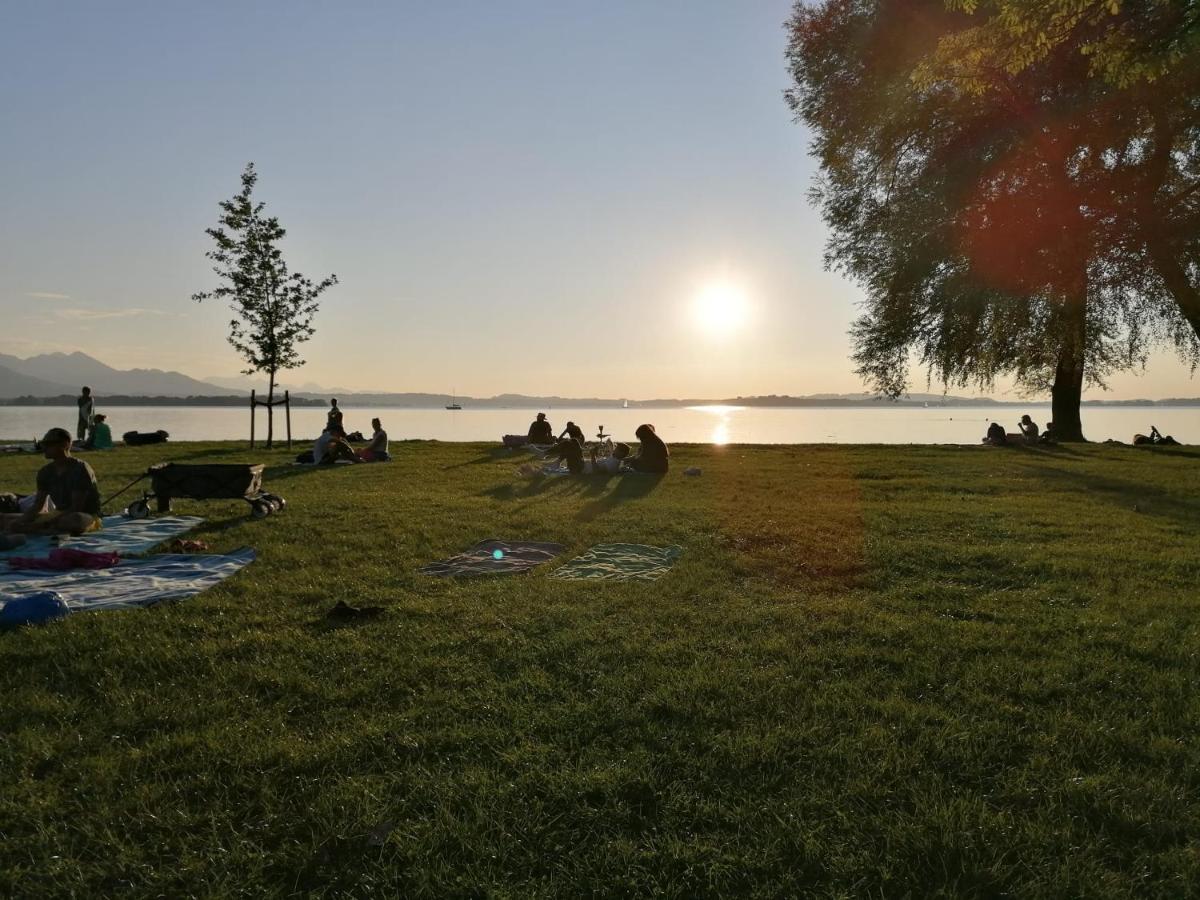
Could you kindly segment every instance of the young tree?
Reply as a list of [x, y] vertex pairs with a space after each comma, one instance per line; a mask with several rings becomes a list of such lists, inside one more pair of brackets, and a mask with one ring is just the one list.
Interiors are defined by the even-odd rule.
[[222, 283], [214, 290], [193, 294], [193, 300], [227, 299], [235, 315], [230, 322], [229, 341], [248, 365], [243, 374], [266, 373], [268, 377], [268, 447], [273, 446], [273, 403], [278, 371], [301, 367], [304, 363], [297, 346], [309, 340], [315, 332], [312, 324], [321, 294], [339, 281], [334, 274], [317, 283], [297, 272], [290, 272], [278, 245], [286, 233], [275, 217], [264, 216], [264, 203], [251, 200], [258, 176], [251, 162], [241, 175], [242, 191], [229, 200], [221, 201], [218, 227], [205, 229], [217, 247], [204, 255], [214, 262], [213, 270]]
[[1130, 117], [1129, 109], [1102, 99], [1112, 88], [1091, 74], [1087, 57], [1058, 47], [1015, 72], [994, 65], [974, 83], [939, 63], [939, 54], [979, 23], [962, 0], [829, 0], [817, 7], [796, 6], [789, 51], [796, 83], [788, 98], [796, 114], [812, 128], [822, 173], [814, 192], [833, 231], [826, 260], [861, 281], [867, 289], [866, 313], [854, 328], [859, 371], [891, 395], [905, 390], [911, 353], [946, 383], [990, 387], [997, 375], [1012, 374], [1023, 388], [1050, 388], [1056, 432], [1064, 439], [1083, 439], [1078, 406], [1084, 382], [1100, 383], [1108, 371], [1136, 364], [1156, 341], [1173, 341], [1195, 359], [1196, 343], [1180, 329], [1179, 309], [1146, 279], [1113, 193], [1111, 142]]

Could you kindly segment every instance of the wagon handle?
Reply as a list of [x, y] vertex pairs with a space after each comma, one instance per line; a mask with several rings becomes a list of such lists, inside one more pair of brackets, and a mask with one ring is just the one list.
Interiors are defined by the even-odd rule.
[[103, 501], [101, 505], [101, 509], [106, 506], [113, 500], [147, 477], [149, 473], [143, 473]]

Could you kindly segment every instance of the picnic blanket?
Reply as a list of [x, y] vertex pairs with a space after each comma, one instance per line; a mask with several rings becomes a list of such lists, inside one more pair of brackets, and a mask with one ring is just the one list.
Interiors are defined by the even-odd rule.
[[445, 560], [428, 564], [420, 570], [422, 574], [438, 577], [469, 577], [489, 575], [512, 574], [526, 572], [557, 557], [565, 548], [562, 544], [522, 541], [485, 540], [477, 544], [467, 551]]
[[655, 580], [668, 572], [683, 551], [678, 546], [658, 547], [635, 544], [613, 543], [597, 545], [553, 572], [552, 577], [574, 580]]
[[103, 517], [103, 529], [77, 537], [63, 536], [29, 536], [23, 545], [8, 551], [0, 551], [0, 560], [13, 556], [45, 556], [52, 547], [67, 547], [98, 553], [116, 553], [122, 556], [144, 554], [160, 543], [176, 537], [194, 528], [203, 522], [203, 518], [191, 516], [168, 516], [137, 520], [116, 515]]
[[223, 581], [254, 560], [256, 554], [249, 547], [224, 555], [167, 554], [140, 559], [123, 560], [113, 568], [94, 570], [76, 570], [65, 572], [16, 571], [0, 574], [0, 601], [6, 601], [16, 596], [43, 591], [54, 591], [61, 595], [72, 612], [136, 607], [149, 605], [162, 601], [189, 598]]

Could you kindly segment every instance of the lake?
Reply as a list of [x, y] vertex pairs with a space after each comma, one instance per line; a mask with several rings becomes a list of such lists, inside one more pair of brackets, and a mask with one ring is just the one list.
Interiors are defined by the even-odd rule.
[[[990, 420], [1001, 421], [1011, 433], [1025, 408], [1043, 427], [1049, 416], [1049, 406], [1032, 404], [1028, 407], [932, 408], [885, 406], [870, 408], [769, 408], [714, 406], [679, 408], [545, 409], [557, 434], [569, 419], [578, 423], [591, 438], [600, 424], [617, 439], [633, 443], [636, 426], [650, 421], [667, 443], [801, 443], [970, 444], [980, 442]], [[378, 414], [393, 441], [413, 438], [452, 441], [498, 440], [504, 433], [525, 433], [536, 409], [465, 409], [359, 408], [344, 406], [346, 430], [370, 432], [370, 418]], [[213, 440], [248, 439], [249, 409], [222, 407], [113, 407], [105, 409], [115, 438], [127, 431], [167, 430], [175, 440]], [[1200, 407], [1084, 407], [1083, 414], [1084, 433], [1094, 442], [1112, 438], [1128, 442], [1136, 432], [1147, 433], [1152, 424], [1184, 443], [1200, 443]], [[74, 430], [75, 407], [0, 407], [0, 438], [27, 441], [56, 425]], [[323, 408], [293, 409], [293, 437], [305, 442], [317, 436], [326, 418]], [[266, 435], [265, 413], [259, 410], [258, 437]], [[283, 434], [283, 414], [277, 411], [277, 434]]]

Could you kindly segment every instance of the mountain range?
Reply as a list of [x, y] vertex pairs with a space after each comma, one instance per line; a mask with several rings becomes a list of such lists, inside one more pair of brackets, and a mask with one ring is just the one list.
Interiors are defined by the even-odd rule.
[[138, 369], [120, 370], [107, 365], [82, 352], [42, 354], [25, 359], [0, 353], [0, 398], [12, 398], [26, 396], [47, 397], [78, 394], [81, 386], [88, 384], [96, 395], [149, 395], [175, 397], [241, 395], [240, 391], [200, 381], [178, 372], [153, 369]]
[[[103, 405], [165, 405], [182, 402], [188, 405], [243, 405], [251, 388], [265, 392], [265, 385], [250, 377], [216, 377], [202, 381], [175, 371], [152, 369], [119, 370], [81, 352], [42, 354], [25, 359], [0, 353], [0, 400], [21, 405], [58, 405], [78, 395], [81, 385], [89, 385]], [[540, 408], [613, 408], [622, 406], [625, 398], [580, 398], [502, 394], [487, 398], [459, 397], [434, 393], [357, 392], [311, 384], [287, 385], [299, 405], [324, 404], [330, 396], [338, 396], [346, 407], [441, 408], [453, 399], [469, 409]], [[801, 396], [779, 395], [725, 398], [657, 399], [628, 399], [632, 407], [667, 408], [720, 404], [761, 407], [825, 407], [890, 405], [871, 393], [823, 394]], [[1020, 400], [1010, 401], [915, 392], [898, 401], [899, 406], [976, 406], [1029, 405], [1038, 401]], [[1085, 405], [1197, 406], [1200, 400], [1179, 398], [1156, 401], [1085, 400]]]

